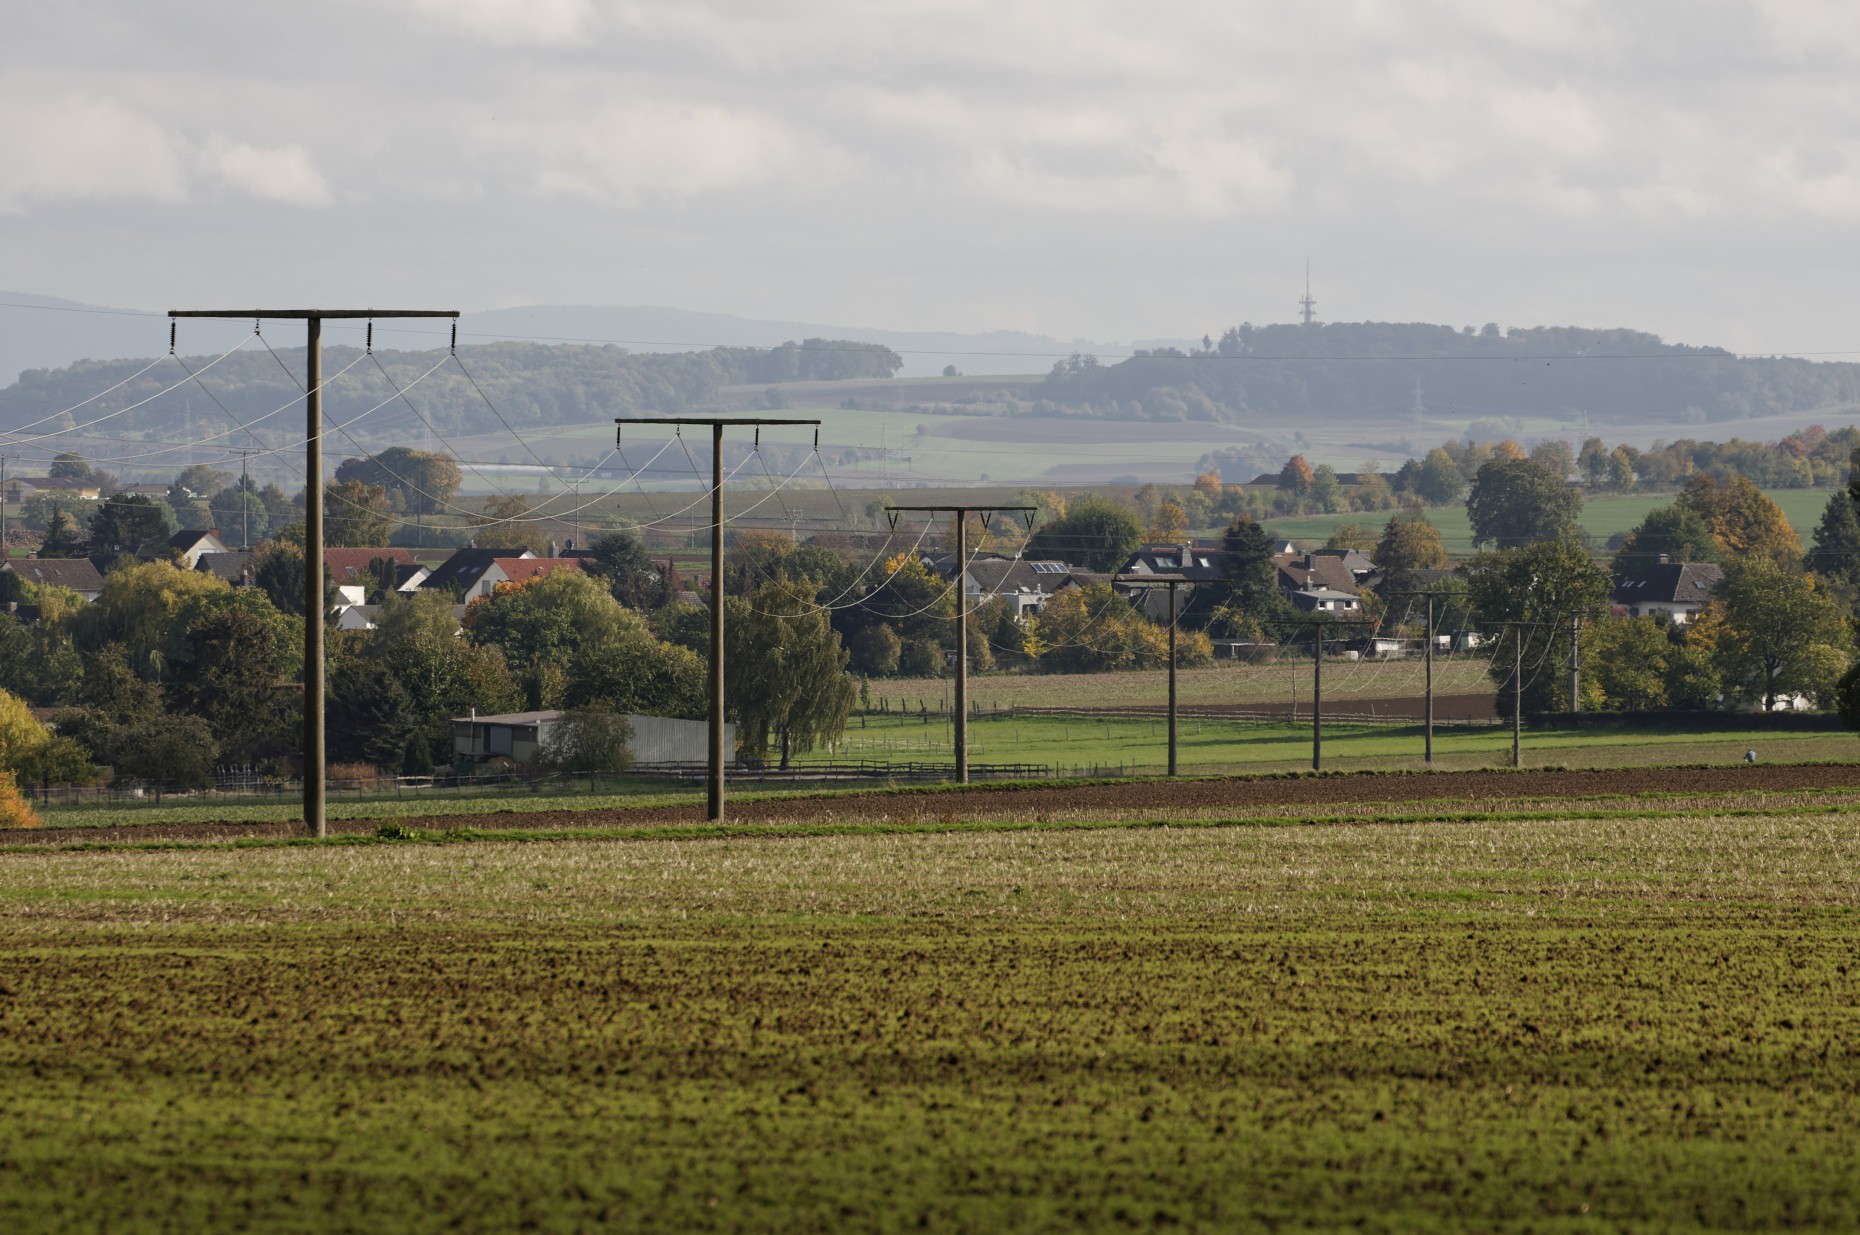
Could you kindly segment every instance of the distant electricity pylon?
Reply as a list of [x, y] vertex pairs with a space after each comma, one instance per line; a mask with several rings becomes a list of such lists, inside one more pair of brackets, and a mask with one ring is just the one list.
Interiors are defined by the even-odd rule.
[[1305, 293], [1300, 301], [1302, 322], [1306, 327], [1315, 324], [1315, 312], [1316, 302], [1311, 295], [1310, 280], [1310, 262], [1307, 257], [1306, 266], [1306, 280]]

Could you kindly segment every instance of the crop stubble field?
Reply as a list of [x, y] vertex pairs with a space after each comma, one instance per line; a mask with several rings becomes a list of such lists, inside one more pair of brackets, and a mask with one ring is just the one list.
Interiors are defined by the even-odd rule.
[[732, 833], [664, 831], [666, 810], [609, 812], [589, 838], [11, 851], [0, 858], [0, 1225], [8, 1229], [945, 1229], [1308, 1228], [1484, 1230], [1851, 1229], [1859, 1224], [1860, 879], [1853, 864], [1860, 768], [1759, 768], [1192, 782], [1145, 809], [1140, 784], [1013, 792], [769, 801]]

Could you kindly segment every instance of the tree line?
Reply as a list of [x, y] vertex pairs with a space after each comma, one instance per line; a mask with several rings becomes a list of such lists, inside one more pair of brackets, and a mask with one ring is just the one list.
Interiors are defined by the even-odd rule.
[[[772, 348], [723, 347], [680, 353], [638, 353], [619, 346], [506, 342], [473, 345], [460, 351], [471, 372], [443, 364], [408, 395], [437, 434], [452, 436], [499, 431], [506, 422], [519, 428], [595, 422], [629, 414], [682, 412], [716, 402], [723, 388], [734, 385], [893, 377], [903, 359], [881, 344], [809, 338]], [[28, 371], [0, 393], [0, 426], [25, 424], [54, 416], [43, 432], [63, 430], [153, 396], [182, 375], [162, 365], [74, 413], [55, 414], [131, 377], [147, 360], [80, 361], [62, 369]], [[276, 410], [302, 395], [302, 388], [269, 353], [240, 352], [219, 361], [202, 379], [228, 413], [243, 422]], [[386, 401], [445, 358], [444, 351], [376, 351], [379, 366], [359, 364], [329, 386], [325, 401], [333, 420]], [[145, 434], [154, 440], [184, 440], [191, 415], [195, 435], [225, 428], [199, 408], [189, 413], [185, 399], [160, 398], [112, 421], [115, 433]], [[357, 348], [325, 347], [324, 372], [334, 374], [359, 357]], [[302, 372], [302, 349], [280, 349], [285, 363]], [[224, 439], [231, 449], [246, 444], [242, 435]], [[207, 358], [189, 357], [188, 364], [198, 370]]]
[[1860, 365], [1784, 358], [1743, 358], [1718, 348], [1673, 345], [1645, 332], [1564, 327], [1511, 328], [1365, 322], [1234, 327], [1190, 351], [1168, 348], [1143, 351], [1112, 365], [1082, 354], [1057, 362], [1039, 390], [1047, 401], [1113, 417], [1174, 420], [1216, 420], [1239, 424], [1323, 414], [1387, 420], [1411, 410], [1418, 390], [1433, 407], [1475, 407], [1493, 418], [1588, 414], [1604, 420], [1629, 418], [1691, 424], [1860, 404]]

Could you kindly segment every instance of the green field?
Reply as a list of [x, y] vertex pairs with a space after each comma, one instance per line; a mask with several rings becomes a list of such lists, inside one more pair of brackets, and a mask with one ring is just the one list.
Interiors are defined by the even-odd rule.
[[1674, 808], [1648, 802], [1432, 823], [1378, 810], [1326, 819], [848, 835], [0, 853], [0, 1229], [25, 1231], [888, 1230], [1296, 1229], [1386, 1231], [1851, 1230], [1860, 1225], [1859, 903], [1843, 794]]
[[[1598, 549], [1614, 534], [1629, 532], [1653, 509], [1672, 504], [1676, 494], [1605, 494], [1585, 499], [1580, 521]], [[1353, 522], [1377, 535], [1388, 517], [1382, 513], [1361, 513], [1270, 519], [1262, 524], [1272, 535], [1296, 541], [1301, 546], [1320, 547], [1338, 525]], [[1781, 507], [1786, 518], [1808, 546], [1831, 493], [1824, 489], [1773, 489], [1764, 492]], [[1428, 519], [1438, 528], [1448, 552], [1456, 558], [1473, 553], [1471, 528], [1464, 505], [1428, 509]]]
[[[968, 697], [986, 708], [1028, 706], [1109, 708], [1167, 703], [1167, 673], [1161, 669], [1083, 674], [971, 674]], [[1177, 670], [1179, 701], [1185, 705], [1234, 705], [1287, 702], [1295, 691], [1304, 699], [1309, 689], [1311, 667], [1308, 655], [1259, 664], [1224, 660], [1202, 668]], [[1393, 661], [1344, 661], [1327, 658], [1323, 672], [1326, 696], [1344, 702], [1421, 695], [1425, 688], [1425, 666], [1420, 659]], [[1489, 649], [1438, 656], [1433, 670], [1438, 694], [1491, 694], [1493, 687], [1485, 669], [1495, 651]], [[875, 708], [880, 697], [893, 707], [947, 709], [954, 685], [949, 678], [873, 679], [868, 684]]]
[[[1774, 731], [1656, 732], [1634, 730], [1530, 728], [1522, 736], [1522, 765], [1602, 767], [1739, 763], [1751, 749], [1765, 762], [1847, 761], [1860, 753], [1854, 734], [1840, 730], [1779, 733]], [[1156, 774], [1167, 768], [1166, 721], [1154, 718], [982, 714], [969, 724], [969, 754], [975, 764], [1043, 764], [1053, 775]], [[1178, 724], [1178, 759], [1184, 773], [1274, 772], [1311, 766], [1311, 724], [1183, 717]], [[932, 714], [855, 716], [841, 743], [800, 757], [801, 764], [861, 760], [901, 762], [952, 760], [951, 719]], [[1323, 767], [1328, 770], [1423, 769], [1424, 734], [1419, 724], [1332, 723], [1323, 732]], [[1511, 731], [1502, 725], [1436, 725], [1434, 745], [1436, 768], [1467, 769], [1510, 765]]]

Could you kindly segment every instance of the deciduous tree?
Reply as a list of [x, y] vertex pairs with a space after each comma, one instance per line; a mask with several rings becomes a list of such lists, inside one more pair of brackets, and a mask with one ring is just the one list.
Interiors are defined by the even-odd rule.
[[848, 657], [824, 612], [814, 605], [810, 589], [779, 579], [758, 589], [750, 598], [728, 598], [726, 673], [726, 699], [738, 722], [740, 742], [745, 755], [765, 758], [773, 741], [779, 748], [780, 767], [787, 767], [793, 754], [839, 739], [857, 693], [854, 681], [846, 671]]
[[1037, 527], [1026, 543], [1023, 554], [1026, 558], [1060, 560], [1094, 571], [1107, 572], [1121, 568], [1142, 542], [1143, 527], [1133, 510], [1094, 495], [1077, 499], [1068, 505], [1064, 514]]
[[1778, 505], [1742, 475], [1725, 482], [1703, 474], [1688, 481], [1677, 503], [1701, 516], [1710, 527], [1726, 561], [1739, 561], [1759, 554], [1785, 570], [1799, 567], [1802, 544]]
[[365, 547], [385, 545], [390, 533], [389, 506], [384, 488], [352, 480], [326, 485], [324, 507], [324, 539], [327, 547]]
[[[1591, 622], [1611, 612], [1612, 577], [1592, 561], [1584, 550], [1568, 541], [1554, 540], [1478, 556], [1465, 567], [1471, 599], [1480, 621], [1489, 627], [1511, 622], [1504, 635], [1506, 642], [1523, 635], [1523, 703], [1526, 711], [1563, 711], [1568, 703], [1565, 673], [1576, 620]], [[1497, 689], [1499, 715], [1511, 716], [1514, 657], [1495, 656], [1490, 672]], [[1584, 674], [1585, 707], [1600, 702], [1592, 678]]]
[[1759, 702], [1765, 710], [1773, 710], [1780, 696], [1799, 693], [1816, 698], [1831, 698], [1834, 686], [1849, 666], [1851, 639], [1833, 597], [1813, 579], [1776, 565], [1768, 556], [1758, 555], [1730, 561], [1717, 593], [1726, 631], [1716, 647], [1724, 688], [1732, 697]]
[[1708, 522], [1694, 509], [1683, 503], [1652, 510], [1630, 533], [1613, 559], [1613, 572], [1620, 579], [1639, 579], [1647, 577], [1663, 556], [1671, 563], [1716, 562], [1722, 560], [1720, 546]]
[[1526, 459], [1495, 458], [1480, 468], [1466, 502], [1475, 546], [1493, 545], [1504, 550], [1544, 541], [1578, 541], [1583, 534], [1578, 521], [1581, 505], [1580, 496], [1560, 477]]

